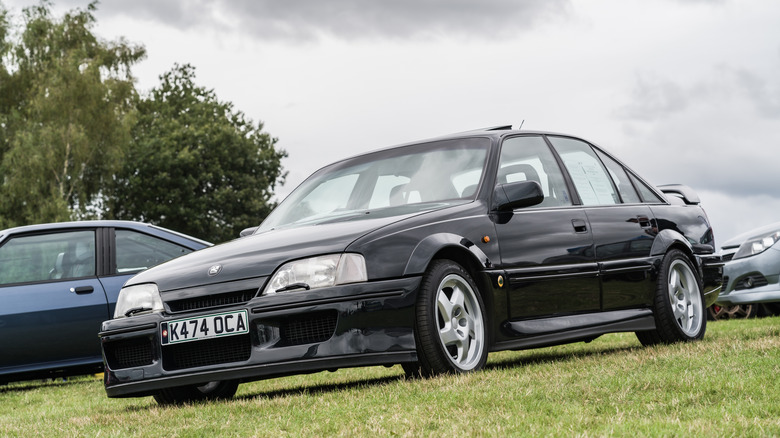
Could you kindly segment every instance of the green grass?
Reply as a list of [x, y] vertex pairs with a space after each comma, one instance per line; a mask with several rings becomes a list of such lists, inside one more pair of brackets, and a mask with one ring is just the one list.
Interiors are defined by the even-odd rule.
[[83, 378], [62, 382], [23, 382], [0, 387], [0, 436], [151, 436], [155, 437], [204, 436], [489, 436], [780, 436], [780, 317], [710, 323], [704, 341], [692, 344], [642, 348], [632, 333], [608, 335], [591, 342], [534, 350], [492, 354], [485, 371], [459, 376], [445, 376], [429, 379], [404, 379], [400, 367], [351, 369], [242, 384], [234, 400], [175, 407], [159, 407], [151, 398], [107, 399], [98, 377]]

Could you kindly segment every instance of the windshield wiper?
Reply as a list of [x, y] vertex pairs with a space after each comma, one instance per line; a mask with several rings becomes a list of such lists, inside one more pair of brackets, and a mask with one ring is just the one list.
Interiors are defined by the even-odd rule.
[[282, 288], [276, 290], [276, 292], [282, 292], [299, 289], [310, 290], [310, 286], [305, 283], [300, 282], [296, 283], [293, 283]]
[[148, 311], [152, 311], [154, 309], [147, 307], [137, 307], [129, 309], [127, 312], [125, 312], [124, 316], [128, 317], [135, 314]]

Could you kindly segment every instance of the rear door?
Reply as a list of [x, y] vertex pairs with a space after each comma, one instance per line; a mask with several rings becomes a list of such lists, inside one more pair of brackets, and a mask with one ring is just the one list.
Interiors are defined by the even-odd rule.
[[15, 372], [101, 362], [101, 353], [97, 335], [101, 322], [109, 317], [108, 306], [103, 288], [96, 276], [99, 244], [95, 229], [78, 229], [40, 234], [13, 236], [0, 245], [0, 372]]
[[643, 204], [624, 167], [603, 152], [580, 140], [568, 137], [548, 136], [563, 162], [576, 188], [590, 225], [595, 246], [595, 258], [599, 262], [602, 281], [602, 310], [614, 310], [639, 307], [652, 304], [653, 283], [648, 281], [653, 263], [650, 253], [656, 232], [653, 215], [649, 205]]

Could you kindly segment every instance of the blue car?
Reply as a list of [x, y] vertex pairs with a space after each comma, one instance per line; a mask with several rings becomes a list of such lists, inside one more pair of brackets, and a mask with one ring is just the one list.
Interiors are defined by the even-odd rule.
[[0, 385], [12, 381], [85, 374], [103, 371], [103, 362], [98, 334], [102, 322], [113, 315], [119, 291], [127, 280], [138, 272], [180, 256], [211, 245], [207, 242], [159, 227], [141, 223], [121, 221], [85, 221], [26, 226], [0, 231]]

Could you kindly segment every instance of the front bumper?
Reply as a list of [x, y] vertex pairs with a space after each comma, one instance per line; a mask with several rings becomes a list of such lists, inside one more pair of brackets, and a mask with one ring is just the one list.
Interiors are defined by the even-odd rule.
[[780, 250], [773, 247], [761, 253], [754, 256], [727, 261], [724, 267], [724, 287], [717, 300], [718, 305], [732, 305], [771, 302], [780, 302]]
[[[211, 381], [234, 379], [245, 381], [347, 367], [403, 363], [417, 361], [414, 337], [414, 306], [421, 277], [407, 278], [346, 285], [310, 291], [296, 291], [255, 298], [244, 304], [183, 314], [166, 315], [154, 314], [104, 321], [100, 335], [106, 371], [103, 379], [108, 397], [129, 397], [151, 395], [164, 388], [207, 383]], [[249, 334], [161, 346], [161, 323], [188, 317], [194, 317], [242, 309], [248, 309]]]

